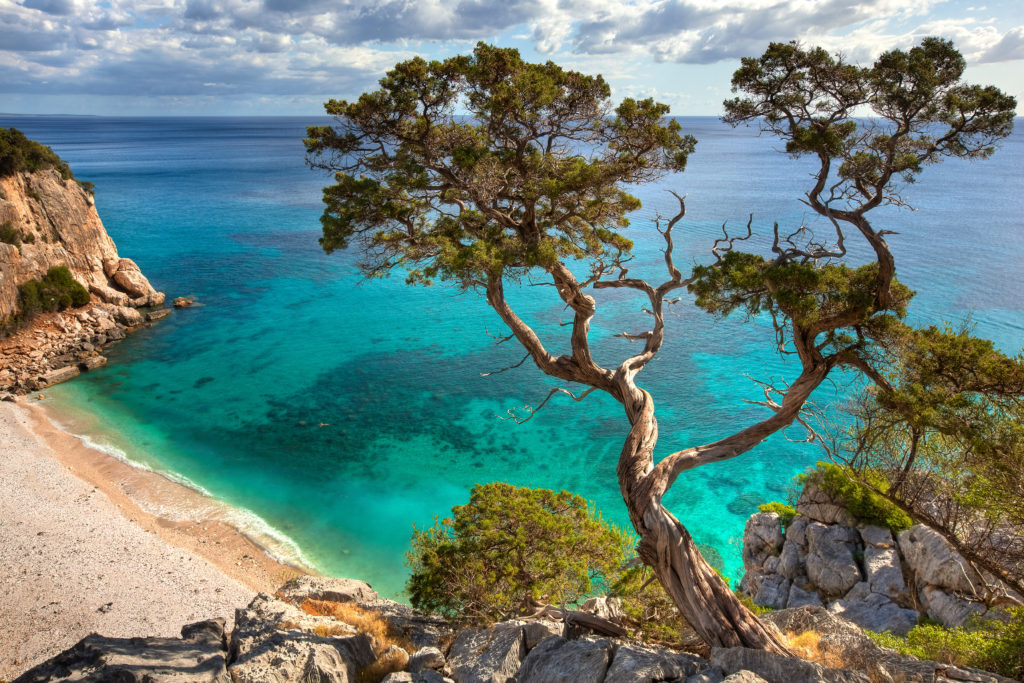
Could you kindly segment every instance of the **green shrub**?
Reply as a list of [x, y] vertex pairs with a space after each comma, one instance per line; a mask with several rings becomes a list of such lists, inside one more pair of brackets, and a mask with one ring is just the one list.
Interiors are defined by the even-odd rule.
[[[801, 484], [812, 482], [842, 501], [852, 516], [862, 522], [888, 528], [895, 534], [913, 525], [912, 519], [902, 510], [864, 485], [851, 479], [844, 470], [832, 463], [818, 462], [816, 469], [809, 473], [797, 476]], [[869, 472], [865, 472], [869, 483], [880, 491], [888, 490], [888, 483], [882, 476]]]
[[25, 323], [38, 313], [63, 310], [67, 308], [83, 306], [90, 301], [89, 292], [74, 279], [66, 266], [51, 267], [42, 280], [30, 280], [19, 286], [21, 314]]
[[976, 617], [963, 628], [947, 628], [932, 624], [915, 626], [905, 638], [886, 633], [882, 634], [868, 633], [879, 645], [891, 648], [903, 654], [956, 666], [966, 666], [980, 669], [1019, 679], [1024, 675], [1024, 606], [1007, 611], [1006, 620], [984, 620]]
[[20, 130], [12, 128], [8, 129], [0, 128], [0, 177], [12, 175], [21, 172], [31, 172], [53, 168], [57, 169], [63, 178], [68, 179], [73, 178], [73, 174], [65, 162], [49, 147], [27, 138]]
[[759, 512], [774, 513], [779, 515], [781, 525], [784, 529], [788, 527], [797, 514], [794, 507], [783, 502], [772, 501], [758, 506]]
[[575, 605], [592, 593], [610, 586], [633, 541], [629, 533], [608, 523], [584, 499], [569, 492], [522, 488], [498, 482], [473, 487], [468, 504], [452, 508], [453, 515], [425, 530], [414, 529], [407, 563], [411, 571], [406, 587], [412, 606], [462, 621], [481, 623], [504, 619], [530, 610], [534, 600], [557, 604]]
[[21, 242], [21, 238], [20, 231], [15, 229], [11, 222], [7, 221], [0, 225], [0, 243], [10, 244], [16, 246], [20, 246]]

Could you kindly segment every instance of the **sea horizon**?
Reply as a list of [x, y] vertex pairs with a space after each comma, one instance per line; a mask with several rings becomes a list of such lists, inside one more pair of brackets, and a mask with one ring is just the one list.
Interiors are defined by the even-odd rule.
[[[109, 366], [43, 392], [65, 428], [116, 457], [165, 475], [251, 515], [238, 521], [272, 547], [326, 574], [366, 579], [388, 597], [400, 597], [405, 574], [401, 559], [414, 524], [423, 527], [467, 499], [471, 484], [497, 480], [573, 491], [596, 503], [611, 522], [628, 525], [613, 470], [628, 425], [614, 401], [596, 396], [581, 404], [554, 401], [525, 426], [499, 419], [508, 409], [539, 401], [553, 384], [529, 368], [488, 378], [479, 375], [518, 361], [520, 353], [491, 343], [501, 324], [478, 296], [448, 287], [410, 288], [398, 278], [362, 283], [350, 254], [324, 255], [318, 246], [320, 189], [330, 179], [303, 166], [302, 122], [321, 123], [326, 116], [184, 116], [0, 115], [0, 126], [16, 127], [59, 152], [79, 178], [96, 184], [96, 205], [122, 256], [135, 260], [157, 288], [171, 296], [195, 295], [202, 306], [185, 310], [109, 349]], [[892, 236], [899, 278], [920, 293], [910, 309], [913, 322], [938, 324], [971, 315], [980, 335], [992, 338], [1006, 353], [1018, 354], [1024, 328], [1023, 236], [1011, 219], [1024, 205], [1013, 189], [1024, 154], [1024, 135], [1017, 131], [990, 160], [969, 165], [954, 161], [927, 169], [909, 194], [917, 212], [885, 212], [882, 219], [906, 236]], [[701, 141], [686, 173], [637, 191], [646, 206], [633, 217], [637, 276], [664, 277], [651, 218], [671, 211], [670, 187], [688, 193], [689, 214], [679, 228], [677, 263], [705, 262], [724, 221], [739, 229], [750, 211], [762, 240], [775, 219], [788, 225], [815, 221], [798, 199], [807, 181], [807, 166], [776, 151], [781, 144], [750, 129], [731, 129], [714, 116], [678, 117]], [[744, 372], [758, 378], [793, 377], [793, 365], [775, 356], [765, 321], [715, 320], [684, 299], [674, 312], [664, 353], [638, 380], [654, 394], [662, 435], [658, 453], [715, 439], [762, 414], [742, 401], [760, 393]], [[743, 570], [738, 546], [744, 522], [760, 502], [785, 499], [791, 479], [824, 455], [776, 436], [748, 455], [682, 477], [667, 502], [734, 584]], [[599, 360], [611, 360], [629, 348], [612, 334], [643, 323], [639, 301], [621, 293], [602, 294], [594, 333]], [[523, 287], [512, 297], [556, 341], [559, 306]], [[841, 386], [821, 395], [827, 403], [842, 395]]]

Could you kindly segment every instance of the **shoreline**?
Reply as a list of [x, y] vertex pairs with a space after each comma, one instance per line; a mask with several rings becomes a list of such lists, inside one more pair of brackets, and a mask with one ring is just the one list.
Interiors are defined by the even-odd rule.
[[115, 456], [59, 425], [59, 412], [49, 404], [25, 396], [18, 403], [31, 419], [34, 433], [46, 442], [56, 458], [77, 477], [102, 491], [119, 509], [126, 518], [173, 546], [199, 554], [216, 566], [226, 575], [256, 591], [272, 592], [292, 576], [318, 574], [313, 568], [277, 557], [272, 549], [231, 519], [238, 510], [243, 514], [252, 514], [219, 500], [205, 492], [149, 468]]
[[[259, 592], [272, 592], [288, 579], [312, 571], [284, 564], [269, 555], [258, 543], [223, 519], [226, 505], [152, 471], [137, 468], [90, 446], [52, 423], [45, 407], [24, 399], [0, 404], [0, 575], [0, 680], [9, 679], [71, 646], [93, 631], [116, 638], [145, 635], [174, 636], [187, 623], [220, 616], [232, 624], [235, 608], [243, 607]], [[146, 510], [188, 511], [188, 519], [175, 519]]]

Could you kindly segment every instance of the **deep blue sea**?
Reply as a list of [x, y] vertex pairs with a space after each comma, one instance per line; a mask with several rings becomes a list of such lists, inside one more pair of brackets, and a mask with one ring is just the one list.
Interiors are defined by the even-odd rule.
[[[300, 560], [327, 574], [365, 578], [386, 595], [400, 596], [406, 574], [403, 559], [411, 531], [465, 501], [473, 483], [495, 481], [572, 490], [595, 502], [610, 521], [628, 523], [615, 478], [616, 457], [629, 425], [615, 401], [595, 394], [580, 404], [558, 398], [522, 426], [500, 418], [509, 409], [539, 402], [553, 384], [530, 366], [486, 378], [480, 375], [521, 359], [513, 344], [492, 344], [504, 328], [479, 296], [445, 287], [409, 288], [401, 277], [363, 283], [351, 254], [324, 255], [318, 245], [321, 187], [330, 180], [304, 166], [303, 132], [316, 118], [168, 118], [0, 117], [0, 126], [16, 127], [58, 151], [80, 178], [95, 183], [97, 209], [121, 254], [135, 260], [157, 288], [172, 296], [193, 295], [201, 302], [111, 348], [107, 367], [44, 392], [68, 428], [110, 452], [183, 481], [238, 508], [238, 521], [285, 559]], [[910, 314], [919, 323], [973, 318], [979, 332], [1013, 354], [1024, 344], [1024, 134], [1016, 133], [991, 160], [975, 163], [955, 161], [928, 168], [906, 194], [917, 210], [879, 211], [874, 224], [889, 227], [900, 279], [918, 292]], [[630, 275], [664, 278], [659, 238], [650, 225], [655, 213], [673, 211], [669, 188], [688, 194], [689, 214], [677, 230], [677, 263], [706, 262], [724, 221], [738, 231], [752, 212], [762, 247], [774, 219], [789, 228], [805, 223], [823, 234], [829, 228], [798, 201], [809, 184], [809, 166], [778, 151], [779, 144], [748, 129], [733, 130], [713, 118], [683, 118], [681, 123], [700, 140], [687, 172], [637, 191], [644, 204], [629, 228], [638, 252]], [[792, 378], [794, 369], [774, 354], [771, 331], [764, 321], [716, 320], [696, 309], [686, 294], [672, 311], [664, 351], [638, 378], [656, 397], [661, 454], [721, 437], [763, 416], [762, 409], [743, 402], [760, 396], [750, 378]], [[741, 574], [739, 540], [745, 519], [763, 501], [784, 498], [792, 477], [823, 456], [814, 446], [794, 444], [778, 435], [739, 459], [685, 473], [666, 501], [701, 543], [715, 549], [728, 576]], [[632, 349], [613, 333], [643, 329], [642, 302], [624, 291], [599, 292], [594, 335], [598, 360], [611, 364]], [[525, 285], [511, 296], [523, 316], [538, 325], [551, 349], [567, 348], [565, 313], [551, 289]], [[840, 382], [818, 397], [826, 405], [844, 391]], [[854, 262], [865, 252], [853, 237], [849, 244]]]

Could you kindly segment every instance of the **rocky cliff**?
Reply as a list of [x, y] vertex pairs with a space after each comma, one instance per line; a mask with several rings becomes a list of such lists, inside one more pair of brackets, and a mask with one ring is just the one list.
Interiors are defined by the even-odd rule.
[[92, 195], [71, 178], [65, 178], [55, 167], [31, 172], [19, 172], [0, 177], [0, 323], [19, 311], [19, 286], [30, 280], [41, 280], [53, 266], [67, 266], [73, 278], [89, 290], [92, 301], [83, 309], [40, 315], [28, 328], [0, 341], [0, 391], [23, 393], [65, 380], [106, 362], [99, 354], [105, 345], [122, 339], [129, 330], [168, 314], [164, 309], [142, 313], [138, 308], [162, 306], [166, 296], [155, 290], [131, 259], [120, 258], [96, 211]]
[[104, 228], [96, 210], [92, 195], [71, 179], [66, 179], [55, 168], [30, 173], [18, 173], [0, 178], [0, 224], [9, 224], [20, 244], [0, 243], [0, 318], [5, 318], [18, 310], [18, 286], [31, 279], [41, 279], [51, 267], [66, 265], [74, 277], [101, 301], [119, 306], [154, 306], [164, 304], [164, 295], [156, 291], [131, 260], [119, 258], [116, 247]]

